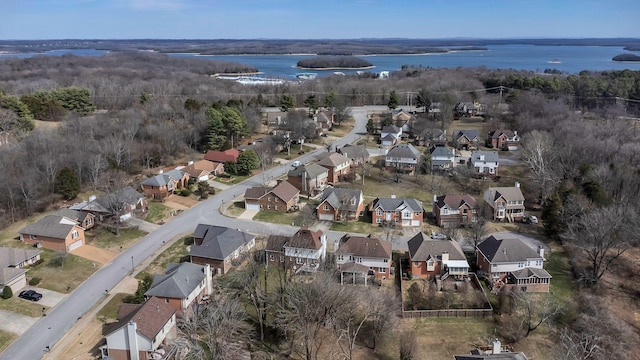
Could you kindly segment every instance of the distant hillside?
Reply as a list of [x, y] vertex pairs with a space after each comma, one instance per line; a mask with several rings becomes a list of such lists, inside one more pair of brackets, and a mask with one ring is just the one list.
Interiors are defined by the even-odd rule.
[[631, 54], [619, 54], [621, 55], [617, 55], [612, 58], [613, 61], [632, 61], [636, 62], [640, 61], [640, 57], [639, 55]]
[[328, 56], [318, 57], [300, 60], [297, 64], [297, 67], [308, 69], [320, 69], [324, 68], [341, 69], [356, 69], [369, 68], [373, 66], [373, 64], [363, 59], [351, 56], [336, 56], [332, 57]]

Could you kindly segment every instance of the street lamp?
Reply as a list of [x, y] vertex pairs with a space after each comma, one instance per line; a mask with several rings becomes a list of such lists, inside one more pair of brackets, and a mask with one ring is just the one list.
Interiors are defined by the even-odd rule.
[[134, 256], [131, 256], [131, 260], [132, 268], [131, 274], [133, 275], [135, 269], [134, 262]]

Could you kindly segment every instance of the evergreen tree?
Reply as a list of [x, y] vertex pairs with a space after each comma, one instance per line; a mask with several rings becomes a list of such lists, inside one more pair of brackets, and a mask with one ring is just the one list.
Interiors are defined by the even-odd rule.
[[366, 126], [366, 130], [368, 134], [372, 135], [374, 134], [376, 129], [374, 124], [373, 119], [368, 119]]
[[292, 109], [295, 108], [295, 101], [293, 97], [289, 95], [283, 95], [280, 102], [281, 111], [286, 112], [287, 112]]
[[8, 299], [12, 297], [13, 296], [13, 292], [10, 286], [5, 285], [2, 292], [2, 296], [0, 296], [4, 299]]
[[131, 303], [140, 304], [144, 303], [145, 299], [144, 295], [150, 288], [153, 282], [153, 277], [150, 273], [145, 273], [142, 279], [138, 283], [138, 287], [131, 300]]
[[318, 108], [319, 106], [319, 102], [317, 97], [315, 94], [311, 94], [304, 100], [304, 104], [308, 109], [310, 118], [312, 116]]
[[258, 156], [254, 151], [250, 150], [246, 150], [239, 155], [237, 161], [237, 167], [238, 175], [247, 175], [251, 174], [251, 171], [258, 168], [260, 164], [260, 160]]
[[544, 221], [543, 224], [545, 235], [549, 236], [550, 238], [557, 239], [562, 232], [564, 232], [566, 227], [562, 220], [561, 210], [562, 204], [562, 200], [559, 194], [557, 192], [547, 200], [544, 205], [541, 217]]
[[399, 103], [398, 97], [396, 91], [394, 90], [392, 90], [389, 95], [388, 108], [392, 110], [397, 108]]
[[78, 178], [76, 174], [71, 168], [65, 167], [59, 172], [57, 176], [54, 184], [56, 193], [62, 195], [64, 200], [71, 200], [75, 198], [78, 194], [80, 190], [80, 183]]

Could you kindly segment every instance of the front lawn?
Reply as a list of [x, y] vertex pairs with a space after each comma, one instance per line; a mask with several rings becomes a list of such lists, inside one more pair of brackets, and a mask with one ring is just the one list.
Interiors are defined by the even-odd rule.
[[222, 184], [230, 185], [234, 185], [239, 183], [253, 176], [253, 174], [247, 175], [246, 176], [234, 175], [222, 174], [215, 177], [214, 180]]
[[4, 351], [12, 342], [18, 338], [18, 335], [0, 330], [0, 353]]
[[140, 272], [135, 278], [142, 279], [145, 272], [152, 274], [162, 274], [169, 263], [179, 263], [185, 260], [189, 253], [188, 248], [186, 244], [190, 244], [192, 240], [192, 236], [186, 236], [180, 239], [179, 239], [154, 259], [145, 270]]
[[63, 293], [69, 293], [68, 289], [73, 290], [100, 268], [93, 262], [84, 258], [68, 253], [65, 254], [46, 249], [42, 249], [41, 257], [44, 261], [40, 264], [29, 268], [28, 278], [38, 277], [42, 280], [37, 286], [50, 290]]
[[289, 225], [296, 222], [299, 212], [284, 213], [276, 211], [259, 211], [253, 218], [254, 221], [258, 221]]
[[13, 312], [27, 316], [36, 318], [42, 316], [44, 307], [46, 313], [50, 308], [42, 305], [38, 303], [18, 298], [19, 291], [18, 293], [14, 293], [12, 298], [6, 299], [0, 299], [0, 309]]
[[97, 247], [112, 250], [118, 250], [121, 248], [127, 248], [139, 239], [147, 234], [147, 233], [141, 230], [128, 228], [123, 228], [119, 229], [119, 235], [115, 235], [115, 228], [113, 228], [102, 225], [90, 231], [85, 233], [87, 243]]
[[111, 320], [117, 320], [117, 315], [119, 307], [123, 303], [123, 299], [129, 295], [125, 293], [116, 293], [113, 297], [96, 315], [99, 320], [108, 322]]
[[380, 231], [380, 227], [377, 226], [371, 223], [371, 216], [367, 213], [357, 221], [354, 220], [345, 222], [346, 221], [334, 222], [331, 225], [330, 230], [342, 232], [353, 233], [371, 234]]
[[164, 221], [164, 219], [168, 217], [171, 210], [170, 208], [158, 202], [149, 202], [149, 210], [147, 215], [144, 220], [151, 223], [158, 224]]

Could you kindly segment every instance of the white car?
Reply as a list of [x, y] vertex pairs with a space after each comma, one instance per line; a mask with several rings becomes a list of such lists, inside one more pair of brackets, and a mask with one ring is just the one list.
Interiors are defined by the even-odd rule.
[[529, 223], [534, 224], [538, 224], [538, 220], [536, 216], [532, 215], [528, 217], [528, 219]]
[[297, 161], [293, 161], [292, 164], [293, 167], [297, 167], [301, 165], [301, 162], [296, 160]]

